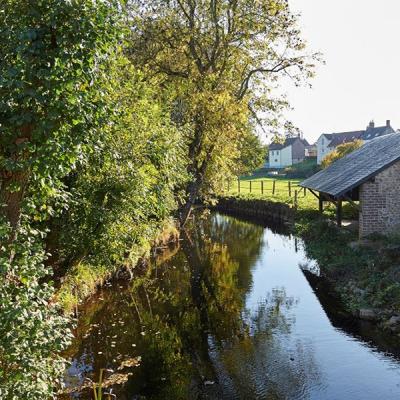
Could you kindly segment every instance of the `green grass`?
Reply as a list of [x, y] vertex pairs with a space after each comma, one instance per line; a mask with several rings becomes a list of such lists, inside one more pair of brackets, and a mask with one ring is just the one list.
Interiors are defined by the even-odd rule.
[[[233, 181], [229, 184], [229, 191], [227, 187], [224, 196], [236, 196], [244, 198], [263, 199], [270, 201], [279, 202], [294, 205], [295, 197], [295, 193], [297, 190], [297, 204], [300, 209], [318, 209], [318, 199], [309, 192], [304, 192], [304, 189], [297, 185], [301, 181], [297, 179], [290, 180], [283, 178], [243, 178], [239, 181]], [[273, 191], [274, 181], [275, 183], [275, 190]], [[290, 183], [290, 192], [289, 189], [289, 181]], [[240, 192], [239, 189], [239, 183], [240, 182]]]

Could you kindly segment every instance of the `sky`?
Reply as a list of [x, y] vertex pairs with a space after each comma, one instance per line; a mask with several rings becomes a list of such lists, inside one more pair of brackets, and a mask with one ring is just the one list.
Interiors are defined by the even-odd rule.
[[374, 120], [376, 126], [384, 125], [388, 119], [395, 130], [400, 128], [400, 0], [289, 0], [293, 11], [301, 13], [299, 23], [310, 50], [322, 52], [326, 64], [318, 67], [316, 77], [311, 81], [313, 88], [296, 88], [291, 86], [286, 89], [289, 101], [294, 110], [287, 112], [287, 117], [302, 131], [305, 138], [311, 142], [315, 142], [321, 133], [326, 133], [365, 129], [370, 120]]

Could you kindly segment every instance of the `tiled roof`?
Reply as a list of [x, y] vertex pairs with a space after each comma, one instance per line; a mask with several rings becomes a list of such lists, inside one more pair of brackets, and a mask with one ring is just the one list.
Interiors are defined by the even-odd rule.
[[335, 197], [339, 197], [343, 195], [347, 192], [357, 187], [390, 166], [394, 163], [400, 160], [400, 133], [392, 133], [366, 141], [364, 145], [358, 149], [344, 157], [338, 160], [325, 169], [300, 183], [299, 185], [310, 189], [329, 194]]
[[309, 144], [308, 143], [305, 139], [302, 139], [296, 136], [297, 137], [292, 137], [286, 138], [285, 142], [283, 143], [271, 143], [269, 146], [269, 150], [280, 150], [287, 147], [291, 145], [297, 140], [299, 139], [305, 146]]
[[269, 146], [269, 150], [280, 150], [285, 147], [283, 144], [279, 143], [271, 143]]
[[331, 142], [329, 143], [329, 147], [335, 147], [339, 145], [340, 144], [360, 139], [364, 131], [350, 131], [352, 132], [333, 133], [331, 136]]
[[361, 137], [362, 140], [370, 140], [383, 135], [392, 133], [395, 131], [389, 126], [383, 126], [379, 127], [373, 127], [375, 128], [368, 127], [364, 132]]
[[366, 130], [355, 131], [343, 132], [328, 134], [324, 134], [331, 142], [329, 143], [329, 147], [335, 147], [343, 143], [345, 143], [359, 139], [365, 141], [370, 140], [383, 135], [389, 134], [395, 131], [388, 125], [378, 127], [368, 126]]

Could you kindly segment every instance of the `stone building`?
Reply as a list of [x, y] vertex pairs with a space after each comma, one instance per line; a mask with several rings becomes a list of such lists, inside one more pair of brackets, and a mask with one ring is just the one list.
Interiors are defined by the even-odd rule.
[[300, 186], [307, 188], [319, 199], [320, 212], [324, 209], [324, 202], [331, 202], [335, 204], [338, 225], [341, 225], [342, 203], [347, 201], [359, 209], [359, 233], [361, 238], [374, 233], [389, 233], [400, 230], [400, 133], [391, 133], [368, 141], [360, 148], [332, 164], [328, 167], [302, 182]]

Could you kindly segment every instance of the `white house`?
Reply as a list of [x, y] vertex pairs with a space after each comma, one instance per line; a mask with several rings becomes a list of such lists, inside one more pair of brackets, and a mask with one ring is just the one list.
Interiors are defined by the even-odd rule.
[[306, 146], [310, 146], [307, 141], [299, 137], [294, 137], [290, 138], [287, 138], [284, 143], [271, 143], [269, 146], [269, 168], [284, 168], [300, 162], [304, 160], [305, 156], [305, 152]]
[[368, 141], [374, 138], [395, 132], [390, 125], [390, 120], [387, 120], [385, 126], [375, 127], [374, 121], [371, 121], [365, 130], [345, 132], [326, 134], [321, 134], [317, 142], [317, 163], [321, 164], [322, 160], [338, 146], [338, 145], [356, 140]]

